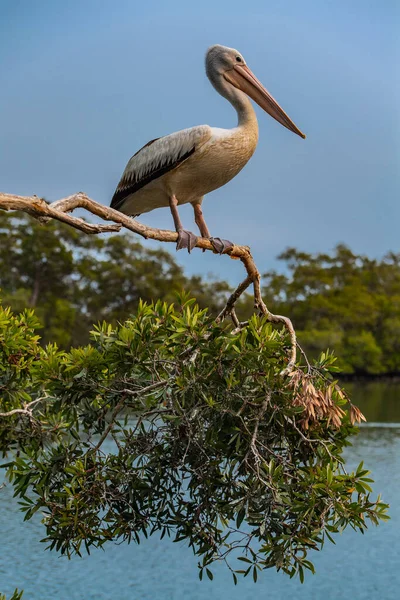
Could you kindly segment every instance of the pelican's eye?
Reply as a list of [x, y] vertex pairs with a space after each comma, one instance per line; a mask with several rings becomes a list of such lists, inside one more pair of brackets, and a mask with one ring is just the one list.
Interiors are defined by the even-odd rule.
[[242, 63], [242, 58], [240, 56], [236, 56], [236, 61], [240, 63], [241, 61]]

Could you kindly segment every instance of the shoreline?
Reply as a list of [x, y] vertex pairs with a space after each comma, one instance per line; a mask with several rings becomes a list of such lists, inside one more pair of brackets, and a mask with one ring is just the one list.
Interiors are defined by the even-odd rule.
[[360, 374], [350, 373], [335, 373], [335, 376], [339, 382], [353, 383], [351, 382], [366, 383], [378, 382], [387, 383], [400, 383], [400, 373], [396, 372], [396, 373], [369, 374], [367, 373]]

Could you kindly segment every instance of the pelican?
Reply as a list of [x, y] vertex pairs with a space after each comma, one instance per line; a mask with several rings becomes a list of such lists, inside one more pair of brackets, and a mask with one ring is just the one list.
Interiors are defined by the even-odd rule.
[[176, 250], [185, 248], [190, 252], [196, 245], [198, 238], [194, 233], [183, 228], [178, 211], [178, 205], [191, 203], [194, 210], [194, 218], [202, 237], [210, 239], [215, 251], [221, 253], [233, 246], [228, 240], [211, 237], [202, 212], [202, 203], [204, 195], [224, 185], [239, 173], [254, 153], [258, 140], [258, 121], [248, 96], [282, 125], [301, 137], [306, 138], [248, 67], [241, 53], [234, 49], [214, 44], [206, 53], [206, 74], [217, 92], [229, 101], [236, 110], [238, 118], [237, 128], [225, 129], [201, 125], [179, 131], [150, 141], [131, 157], [124, 171], [111, 202], [111, 207], [127, 215], [134, 217], [161, 207], [169, 206], [178, 236]]

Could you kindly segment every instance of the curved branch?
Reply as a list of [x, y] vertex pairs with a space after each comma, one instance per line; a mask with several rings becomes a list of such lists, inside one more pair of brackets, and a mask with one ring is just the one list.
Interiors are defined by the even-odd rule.
[[48, 395], [41, 397], [34, 400], [27, 404], [25, 404], [24, 408], [10, 410], [10, 411], [0, 413], [0, 418], [4, 418], [17, 414], [24, 414], [31, 418], [33, 417], [32, 407], [43, 401], [48, 399]]
[[[97, 234], [107, 232], [119, 232], [123, 227], [147, 239], [151, 239], [163, 242], [176, 242], [179, 236], [176, 232], [149, 227], [132, 218], [125, 215], [114, 209], [105, 206], [91, 199], [85, 193], [80, 192], [59, 200], [49, 203], [35, 195], [30, 197], [10, 194], [0, 192], [0, 210], [15, 210], [24, 212], [44, 223], [52, 219], [63, 222], [87, 234]], [[239, 323], [234, 310], [235, 303], [248, 287], [253, 283], [255, 308], [271, 322], [284, 324], [289, 334], [291, 347], [288, 365], [281, 374], [288, 374], [294, 367], [296, 360], [296, 336], [294, 328], [289, 318], [271, 313], [262, 299], [260, 287], [260, 275], [248, 246], [235, 245], [224, 252], [232, 258], [240, 260], [243, 264], [247, 273], [247, 277], [237, 288], [227, 301], [226, 305], [217, 318], [218, 323], [229, 315], [237, 328]], [[93, 224], [68, 214], [79, 207], [106, 221], [112, 222], [112, 224]], [[199, 237], [195, 247], [215, 252], [212, 243], [206, 238]]]

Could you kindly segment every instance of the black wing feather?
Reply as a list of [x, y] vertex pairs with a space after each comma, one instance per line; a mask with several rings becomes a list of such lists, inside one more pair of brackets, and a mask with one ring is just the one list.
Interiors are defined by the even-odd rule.
[[[111, 207], [117, 210], [121, 207], [127, 197], [136, 192], [152, 181], [160, 177], [180, 165], [185, 160], [194, 153], [195, 149], [194, 144], [193, 147], [178, 158], [165, 164], [143, 176], [137, 180], [127, 180], [122, 178], [115, 192], [111, 201]], [[132, 156], [132, 158], [140, 153], [145, 148], [149, 146], [159, 139], [162, 138], [157, 138], [150, 141], [146, 144]]]

